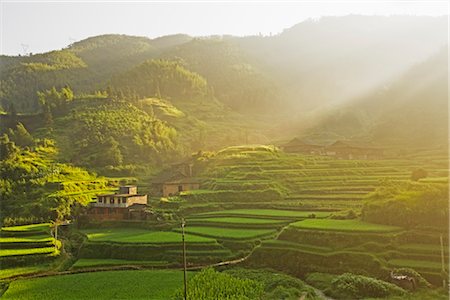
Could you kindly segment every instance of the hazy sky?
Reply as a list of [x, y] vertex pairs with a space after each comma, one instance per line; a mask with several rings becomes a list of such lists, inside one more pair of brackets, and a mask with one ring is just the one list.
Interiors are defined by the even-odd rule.
[[195, 36], [202, 36], [216, 34], [248, 35], [278, 33], [284, 29], [309, 18], [316, 18], [321, 16], [357, 14], [374, 15], [406, 14], [415, 15], [431, 15], [435, 16], [448, 14], [448, 1], [421, 1], [409, 2], [405, 1], [347, 2], [328, 1], [288, 2], [241, 2], [232, 1], [224, 2], [198, 1], [194, 2], [182, 1], [160, 2], [138, 1], [14, 1], [0, 0], [1, 8], [1, 36], [0, 53], [10, 55], [24, 54], [24, 46], [30, 52], [36, 53], [62, 48], [75, 41], [100, 34], [115, 33], [144, 36], [152, 38], [168, 34], [183, 33]]

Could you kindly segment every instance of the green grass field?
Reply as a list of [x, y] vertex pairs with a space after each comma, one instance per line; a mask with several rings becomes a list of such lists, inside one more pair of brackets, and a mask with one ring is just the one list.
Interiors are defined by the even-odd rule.
[[324, 219], [305, 219], [307, 220], [298, 221], [290, 225], [294, 227], [303, 229], [322, 230], [346, 231], [361, 232], [392, 232], [401, 230], [400, 227], [384, 225], [376, 224], [369, 223], [358, 220], [346, 220]]
[[[144, 270], [146, 271], [116, 271], [87, 273], [39, 278], [13, 281], [1, 299], [6, 299], [23, 300], [27, 299], [40, 300], [50, 300], [93, 299], [141, 299], [164, 300], [170, 299], [177, 289], [183, 286], [183, 271], [162, 270], [156, 271]], [[188, 275], [192, 276], [192, 272]]]
[[236, 229], [228, 228], [206, 227], [194, 226], [192, 227], [186, 227], [187, 235], [188, 239], [191, 234], [196, 234], [214, 237], [218, 238], [233, 239], [248, 239], [255, 238], [275, 233], [275, 230], [267, 229]]
[[[172, 243], [181, 243], [182, 238], [180, 233], [167, 231], [151, 231], [142, 229], [126, 228], [115, 228], [111, 229], [88, 229], [83, 231], [87, 236], [90, 241], [104, 241], [124, 243], [153, 243], [157, 244]], [[188, 243], [216, 243], [215, 239], [193, 235], [190, 235], [185, 238]]]
[[55, 252], [55, 248], [53, 247], [44, 247], [40, 248], [30, 248], [10, 249], [0, 249], [0, 257], [13, 256], [23, 255], [42, 254], [50, 254]]
[[233, 210], [215, 211], [199, 214], [197, 216], [222, 215], [241, 215], [256, 216], [275, 217], [298, 218], [306, 218], [312, 214], [319, 218], [328, 216], [332, 213], [328, 212], [314, 211], [299, 211], [285, 210], [263, 209], [237, 209]]
[[230, 217], [207, 217], [209, 218], [188, 219], [188, 223], [189, 221], [196, 222], [202, 222], [209, 223], [207, 222], [216, 223], [223, 223], [228, 224], [226, 223], [239, 224], [282, 224], [285, 222], [281, 221], [272, 219], [252, 218]]
[[133, 260], [111, 259], [91, 259], [83, 258], [78, 260], [77, 260], [73, 266], [72, 264], [72, 268], [96, 267], [99, 266], [122, 265], [136, 265], [157, 266], [162, 266], [167, 265], [167, 261], [143, 261]]

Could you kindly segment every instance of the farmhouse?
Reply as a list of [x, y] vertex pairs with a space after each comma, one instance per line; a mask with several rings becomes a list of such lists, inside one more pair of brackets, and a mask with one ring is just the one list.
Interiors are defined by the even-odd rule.
[[147, 195], [137, 193], [137, 186], [121, 186], [117, 194], [103, 194], [97, 196], [97, 201], [89, 208], [88, 214], [89, 218], [99, 220], [113, 220], [136, 219], [145, 219], [145, 210], [147, 207]]
[[352, 142], [336, 141], [336, 142], [326, 147], [325, 148], [325, 154], [328, 156], [333, 156], [340, 159], [379, 159], [383, 157], [383, 149], [378, 147], [362, 145], [358, 145]]
[[184, 162], [172, 165], [171, 169], [159, 175], [152, 183], [154, 189], [157, 194], [164, 197], [168, 197], [178, 195], [180, 192], [194, 190], [200, 188], [200, 184], [198, 180], [193, 177], [193, 164], [188, 162]]
[[297, 138], [295, 138], [290, 141], [284, 145], [283, 144], [282, 148], [285, 152], [292, 153], [312, 154], [316, 154], [317, 155], [322, 154], [323, 150], [323, 147], [319, 145], [316, 145], [308, 143]]
[[160, 177], [156, 179], [156, 180], [152, 182], [154, 188], [158, 194], [164, 197], [168, 197], [177, 195], [181, 192], [186, 191], [195, 190], [200, 188], [200, 184], [199, 181], [192, 177], [186, 176], [182, 174], [178, 173], [172, 176], [168, 177]]

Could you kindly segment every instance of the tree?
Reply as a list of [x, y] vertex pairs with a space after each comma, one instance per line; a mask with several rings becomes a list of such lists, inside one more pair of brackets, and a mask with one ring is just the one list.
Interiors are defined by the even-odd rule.
[[19, 151], [19, 150], [14, 143], [15, 142], [10, 141], [9, 137], [7, 134], [3, 134], [0, 138], [0, 161], [1, 161], [14, 157]]
[[50, 108], [49, 105], [45, 105], [44, 108], [43, 117], [45, 126], [48, 127], [52, 127], [53, 125], [53, 116]]
[[15, 130], [9, 129], [9, 135], [12, 141], [17, 145], [21, 147], [31, 146], [35, 143], [31, 135], [27, 130], [22, 123], [18, 123]]
[[101, 161], [102, 165], [106, 166], [107, 165], [112, 165], [114, 166], [121, 165], [123, 161], [123, 157], [119, 147], [119, 143], [112, 137], [110, 137], [105, 143], [104, 145], [105, 151], [103, 152]]
[[66, 101], [67, 102], [72, 101], [74, 97], [74, 93], [73, 92], [69, 86], [66, 86], [61, 89], [61, 94]]

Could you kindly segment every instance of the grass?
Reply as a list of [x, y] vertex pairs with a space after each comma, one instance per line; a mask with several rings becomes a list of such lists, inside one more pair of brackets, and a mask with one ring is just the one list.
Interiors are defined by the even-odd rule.
[[196, 234], [215, 237], [217, 238], [234, 239], [249, 239], [263, 236], [271, 234], [276, 232], [274, 230], [266, 229], [236, 229], [228, 228], [206, 227], [195, 226], [191, 227], [186, 227], [187, 235], [188, 239], [191, 234]]
[[376, 224], [369, 223], [354, 219], [350, 220], [321, 219], [305, 219], [307, 220], [298, 221], [290, 225], [297, 228], [305, 229], [324, 230], [346, 231], [363, 232], [390, 232], [402, 230], [400, 227], [384, 225]]
[[14, 249], [0, 249], [0, 257], [13, 256], [23, 255], [42, 254], [49, 254], [54, 252], [56, 248], [52, 247], [44, 247], [40, 248], [34, 248]]
[[167, 261], [143, 261], [133, 260], [111, 259], [93, 259], [83, 258], [76, 261], [72, 268], [93, 267], [99, 266], [122, 265], [136, 265], [157, 266], [163, 266], [167, 265]]
[[[24, 299], [45, 300], [56, 300], [63, 299], [67, 300], [78, 299], [95, 299], [99, 300], [104, 299], [144, 299], [163, 300], [170, 299], [177, 289], [183, 286], [183, 272], [176, 270], [146, 270], [142, 271], [118, 271], [87, 273], [58, 276], [47, 277], [13, 281], [1, 299], [26, 300]], [[192, 272], [188, 275], [192, 276]]]
[[22, 232], [41, 231], [48, 231], [50, 226], [50, 223], [40, 223], [42, 224], [38, 224], [22, 225], [18, 226], [2, 227], [1, 230], [7, 232], [5, 231]]
[[316, 211], [298, 211], [286, 210], [264, 209], [236, 209], [234, 210], [214, 211], [197, 215], [197, 216], [212, 215], [239, 215], [260, 216], [275, 217], [298, 218], [306, 218], [313, 214], [317, 217], [326, 217], [330, 215], [330, 212]]
[[222, 223], [243, 224], [279, 224], [284, 222], [282, 221], [271, 219], [250, 218], [232, 217], [211, 217], [211, 218], [189, 219], [188, 220], [188, 221], [203, 222]]
[[[158, 244], [171, 243], [181, 243], [182, 238], [180, 233], [168, 231], [151, 231], [142, 229], [126, 228], [110, 228], [106, 229], [98, 229], [82, 230], [87, 236], [90, 241], [104, 241], [124, 243], [154, 243]], [[216, 241], [210, 238], [193, 235], [189, 235], [185, 240], [189, 243], [215, 243]]]

